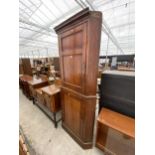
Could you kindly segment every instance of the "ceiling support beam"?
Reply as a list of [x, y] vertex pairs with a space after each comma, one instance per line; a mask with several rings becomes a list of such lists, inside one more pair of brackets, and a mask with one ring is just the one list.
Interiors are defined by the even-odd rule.
[[[27, 0], [34, 6], [35, 6], [36, 9], [45, 17], [49, 20], [51, 19], [44, 13], [44, 12], [39, 9], [38, 8], [35, 4], [35, 2], [34, 4], [31, 0]], [[42, 1], [40, 5], [41, 7], [42, 3]]]
[[30, 45], [20, 44], [20, 48], [25, 47], [31, 47], [35, 49], [41, 48], [39, 49], [45, 49], [50, 48], [56, 50], [56, 48], [51, 46], [42, 46], [34, 45]]
[[19, 28], [31, 31], [39, 33], [43, 35], [46, 35], [52, 37], [50, 36], [55, 37], [56, 37], [55, 33], [54, 35], [52, 35], [48, 33], [42, 32], [32, 29], [25, 27], [20, 26]]
[[33, 26], [40, 29], [45, 30], [48, 32], [52, 32], [53, 33], [55, 31], [49, 28], [47, 28], [43, 26], [36, 24], [32, 22], [21, 19], [19, 19], [19, 22], [22, 23], [32, 26]]
[[[122, 49], [119, 44], [119, 43], [111, 31], [111, 30], [105, 20], [103, 20], [102, 25], [102, 31], [106, 33], [109, 38], [116, 46], [120, 51], [123, 55], [124, 53]], [[93, 4], [90, 4], [88, 0], [85, 1], [87, 2], [89, 6], [92, 6], [91, 7], [95, 12], [95, 9], [92, 5]]]
[[[25, 21], [21, 19], [20, 18], [20, 22], [33, 26], [38, 27], [36, 28], [40, 28], [40, 32], [43, 32], [41, 31], [46, 30], [48, 32], [54, 32], [53, 34], [55, 34], [55, 32], [54, 30], [49, 28], [51, 27], [51, 26], [56, 23], [63, 19], [65, 18], [63, 17], [70, 15], [70, 13], [74, 12], [79, 10], [79, 6], [76, 6], [76, 7], [65, 13], [61, 16], [52, 21], [48, 24], [45, 26], [38, 25], [34, 23], [27, 21]], [[36, 35], [38, 35], [38, 33], [35, 33], [31, 35], [30, 38], [37, 37]], [[27, 42], [24, 42], [24, 44], [27, 44]], [[44, 6], [44, 3], [43, 4]]]
[[[105, 20], [103, 20], [102, 25], [102, 30], [109, 38], [120, 51], [120, 52], [124, 54], [123, 50], [122, 49], [119, 44], [119, 43], [111, 31], [108, 25]], [[80, 7], [82, 4], [84, 7], [88, 7], [87, 6], [88, 5], [91, 9], [95, 11], [95, 9], [91, 3], [87, 0], [84, 1], [86, 1], [87, 5], [86, 4], [81, 0], [80, 1], [78, 4], [81, 3]], [[78, 1], [76, 0], [75, 0], [76, 2]]]
[[[35, 11], [34, 11], [24, 3], [20, 0], [19, 1], [23, 6], [24, 4], [24, 8], [25, 7], [32, 12], [33, 15], [37, 10], [38, 10], [41, 5], [38, 6]], [[41, 16], [36, 15], [43, 23], [47, 23], [43, 20], [41, 20], [43, 19], [39, 17]]]
[[37, 42], [47, 43], [53, 45], [51, 44], [56, 45], [56, 44], [51, 42], [40, 40], [38, 40], [30, 38], [20, 36], [19, 38], [29, 40]]

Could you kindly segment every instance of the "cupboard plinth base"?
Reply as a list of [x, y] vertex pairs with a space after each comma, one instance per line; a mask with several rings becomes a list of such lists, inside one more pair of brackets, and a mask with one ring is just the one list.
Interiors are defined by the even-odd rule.
[[83, 149], [91, 149], [93, 146], [93, 142], [92, 141], [88, 142], [84, 142], [70, 130], [62, 121], [62, 126], [65, 131], [79, 144]]

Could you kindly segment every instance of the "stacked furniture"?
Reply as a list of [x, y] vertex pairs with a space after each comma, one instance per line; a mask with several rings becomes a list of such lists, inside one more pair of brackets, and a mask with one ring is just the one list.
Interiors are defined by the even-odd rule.
[[123, 154], [130, 155], [134, 155], [135, 149], [135, 115], [135, 77], [134, 72], [130, 72], [110, 71], [105, 71], [102, 75], [101, 80], [100, 101], [100, 113], [97, 120], [97, 129], [96, 146], [111, 155], [112, 154], [125, 155]]
[[102, 13], [97, 11], [91, 11], [87, 8], [82, 11], [78, 13], [56, 27], [55, 26], [55, 30], [58, 35], [59, 46], [60, 64], [61, 75], [62, 83], [61, 91], [62, 115], [62, 125], [65, 130], [85, 149], [91, 148], [93, 143], [93, 131], [95, 114], [96, 98], [96, 92], [97, 78], [98, 68], [99, 52], [101, 31]]

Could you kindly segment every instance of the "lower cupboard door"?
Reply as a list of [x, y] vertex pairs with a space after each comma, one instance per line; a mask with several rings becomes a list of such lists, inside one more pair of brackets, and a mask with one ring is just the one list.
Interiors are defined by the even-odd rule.
[[78, 97], [71, 95], [73, 94], [67, 93], [62, 93], [64, 94], [63, 97], [63, 103], [64, 119], [63, 117], [64, 122], [67, 127], [68, 128], [74, 132], [74, 134], [75, 134], [80, 137], [81, 133], [80, 135], [81, 131], [80, 133], [81, 127], [80, 129], [81, 125], [81, 121], [80, 117], [81, 109], [81, 102], [82, 102]]

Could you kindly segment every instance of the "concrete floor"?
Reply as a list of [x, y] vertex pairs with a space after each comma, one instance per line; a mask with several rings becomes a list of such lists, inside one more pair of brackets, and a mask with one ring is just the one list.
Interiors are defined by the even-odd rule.
[[80, 147], [65, 131], [61, 126], [61, 122], [60, 121], [57, 129], [54, 128], [54, 125], [48, 117], [36, 106], [31, 103], [33, 102], [29, 100], [21, 93], [23, 92], [19, 91], [19, 99], [20, 105], [19, 103], [20, 113], [19, 111], [20, 119], [20, 126], [31, 149], [32, 155], [103, 155], [103, 152], [98, 149], [99, 148], [94, 147], [91, 149], [85, 150]]

